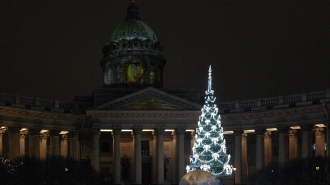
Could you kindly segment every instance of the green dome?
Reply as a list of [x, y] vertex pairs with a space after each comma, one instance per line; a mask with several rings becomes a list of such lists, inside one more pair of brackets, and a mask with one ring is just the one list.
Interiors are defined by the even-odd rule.
[[115, 28], [108, 41], [107, 44], [109, 44], [114, 41], [118, 41], [122, 39], [131, 40], [135, 38], [141, 39], [142, 40], [149, 39], [155, 42], [159, 40], [154, 32], [148, 25], [143, 22], [139, 20], [131, 19], [133, 20], [127, 20], [125, 21]]

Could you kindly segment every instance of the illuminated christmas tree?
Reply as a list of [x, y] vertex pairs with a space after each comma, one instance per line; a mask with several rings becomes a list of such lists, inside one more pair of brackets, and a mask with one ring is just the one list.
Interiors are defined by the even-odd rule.
[[202, 113], [199, 119], [198, 124], [198, 128], [196, 128], [196, 132], [194, 144], [193, 149], [193, 154], [190, 158], [190, 166], [187, 166], [187, 172], [196, 170], [197, 169], [207, 171], [218, 177], [232, 175], [232, 166], [228, 164], [230, 160], [230, 155], [226, 155], [226, 145], [225, 140], [223, 136], [223, 129], [221, 126], [220, 115], [218, 111], [217, 105], [214, 103], [216, 98], [212, 89], [212, 79], [211, 75], [212, 70], [210, 65], [208, 76], [208, 88], [206, 92], [205, 101], [204, 105], [201, 111]]

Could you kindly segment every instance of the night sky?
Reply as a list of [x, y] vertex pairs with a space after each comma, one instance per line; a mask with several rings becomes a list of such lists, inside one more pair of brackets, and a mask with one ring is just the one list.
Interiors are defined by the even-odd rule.
[[[330, 0], [324, 0], [206, 0], [192, 0], [188, 1], [176, 0], [136, 0], [141, 19], [153, 29], [164, 46], [164, 55], [167, 61], [164, 71], [164, 87], [194, 87], [207, 90], [207, 70], [211, 63], [213, 70], [213, 88], [219, 101], [229, 101], [262, 98], [330, 89]], [[73, 100], [75, 96], [91, 96], [93, 88], [103, 86], [103, 73], [99, 62], [103, 59], [102, 49], [114, 28], [125, 20], [129, 0], [34, 0], [30, 1], [16, 0], [1, 0], [0, 33], [0, 92], [13, 93], [28, 96], [64, 100]]]

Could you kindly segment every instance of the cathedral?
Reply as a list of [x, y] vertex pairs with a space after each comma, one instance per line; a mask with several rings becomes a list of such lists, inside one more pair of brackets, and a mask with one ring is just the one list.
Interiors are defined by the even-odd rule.
[[[141, 21], [137, 7], [133, 1], [128, 7], [125, 21], [118, 25], [108, 39], [103, 49], [104, 56], [100, 63], [103, 70], [103, 87], [93, 89], [93, 96], [78, 96], [71, 102], [45, 99], [37, 97], [27, 97], [14, 94], [0, 93], [0, 153], [11, 159], [21, 155], [35, 156], [42, 159], [49, 155], [70, 156], [78, 160], [89, 158], [96, 169], [103, 174], [110, 184], [145, 184], [172, 185], [179, 184], [181, 178], [186, 172], [186, 167], [190, 162], [197, 124], [203, 106], [206, 89], [186, 88], [163, 88], [163, 73], [166, 63], [162, 50], [163, 46], [151, 27]], [[225, 184], [246, 184], [249, 175], [272, 162], [286, 162], [293, 159], [315, 156], [328, 156], [330, 100], [330, 89], [327, 90], [276, 97], [218, 103], [224, 137], [226, 141], [227, 153], [231, 155], [230, 165], [234, 167], [234, 174], [223, 178]]]

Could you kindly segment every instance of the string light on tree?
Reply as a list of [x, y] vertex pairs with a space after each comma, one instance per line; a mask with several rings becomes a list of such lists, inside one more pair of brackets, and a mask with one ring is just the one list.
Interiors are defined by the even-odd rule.
[[227, 176], [232, 174], [233, 168], [232, 166], [228, 164], [230, 160], [230, 155], [226, 153], [226, 145], [225, 140], [223, 136], [223, 129], [221, 126], [220, 115], [218, 111], [217, 105], [214, 103], [216, 98], [212, 89], [212, 71], [210, 65], [208, 76], [208, 88], [206, 92], [205, 101], [203, 108], [201, 110], [202, 114], [199, 118], [198, 125], [196, 132], [194, 144], [193, 148], [193, 154], [190, 158], [190, 166], [186, 166], [187, 173], [194, 170], [198, 169], [202, 170], [207, 171], [218, 177]]

